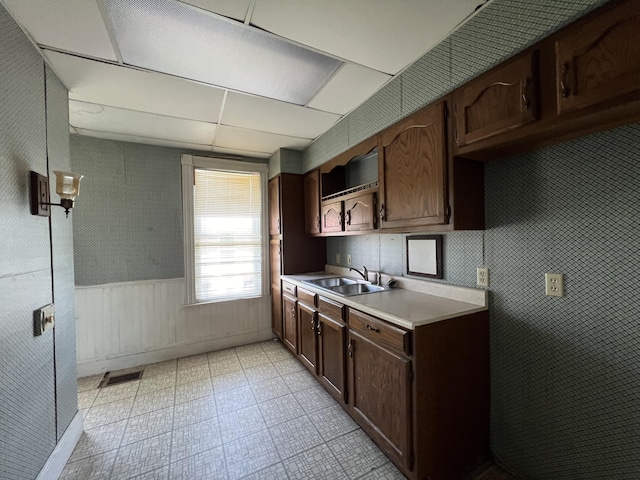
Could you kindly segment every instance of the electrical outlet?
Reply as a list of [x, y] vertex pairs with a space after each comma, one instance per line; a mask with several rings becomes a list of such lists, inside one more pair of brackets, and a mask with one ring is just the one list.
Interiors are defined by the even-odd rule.
[[484, 287], [488, 287], [489, 285], [489, 269], [487, 268], [482, 268], [478, 267], [477, 270], [477, 286]]
[[348, 254], [347, 257], [347, 265], [350, 266], [352, 262], [352, 259], [350, 254]]
[[564, 296], [563, 274], [549, 273], [545, 273], [545, 295], [552, 296], [556, 296], [560, 297]]
[[340, 264], [340, 255], [341, 254], [337, 253], [336, 252], [335, 259], [336, 264]]

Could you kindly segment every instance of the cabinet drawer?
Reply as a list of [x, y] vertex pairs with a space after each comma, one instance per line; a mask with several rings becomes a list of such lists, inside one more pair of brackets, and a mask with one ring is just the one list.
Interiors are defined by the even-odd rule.
[[288, 283], [283, 281], [282, 284], [282, 289], [283, 291], [288, 293], [293, 296], [297, 296], [296, 289], [296, 285]]
[[297, 291], [297, 295], [298, 301], [307, 305], [314, 306], [315, 308], [316, 302], [317, 294], [299, 287], [298, 287]]
[[386, 322], [356, 310], [349, 309], [349, 328], [355, 330], [363, 336], [377, 343], [403, 352], [408, 355], [411, 354], [410, 344], [411, 336], [411, 332], [392, 325]]
[[318, 310], [323, 314], [335, 320], [335, 319], [344, 320], [344, 313], [345, 309], [344, 305], [329, 299], [320, 296], [318, 299]]

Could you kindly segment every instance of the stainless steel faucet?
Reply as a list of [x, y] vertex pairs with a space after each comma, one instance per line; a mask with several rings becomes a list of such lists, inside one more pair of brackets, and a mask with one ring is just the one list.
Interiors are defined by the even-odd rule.
[[368, 276], [368, 271], [366, 267], [367, 266], [363, 266], [363, 270], [362, 272], [354, 268], [350, 267], [349, 270], [350, 271], [354, 271], [361, 275], [365, 281], [369, 281]]

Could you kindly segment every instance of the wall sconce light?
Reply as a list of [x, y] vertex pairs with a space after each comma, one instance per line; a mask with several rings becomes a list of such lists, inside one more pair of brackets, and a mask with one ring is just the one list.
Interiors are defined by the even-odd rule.
[[64, 207], [67, 218], [70, 209], [73, 208], [75, 198], [79, 195], [79, 191], [80, 181], [83, 177], [83, 175], [67, 172], [56, 171], [52, 172], [56, 175], [56, 192], [61, 198], [60, 203], [50, 203], [49, 184], [48, 178], [31, 170], [31, 214], [41, 216], [50, 216], [50, 210], [49, 206], [54, 205]]

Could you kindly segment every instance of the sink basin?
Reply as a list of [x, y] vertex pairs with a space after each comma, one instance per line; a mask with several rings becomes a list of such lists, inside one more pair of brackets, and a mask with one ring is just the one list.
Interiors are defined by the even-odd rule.
[[360, 294], [378, 292], [386, 290], [384, 287], [370, 284], [362, 283], [356, 283], [354, 284], [337, 286], [330, 289], [338, 294], [349, 296], [350, 295], [356, 295]]
[[314, 280], [306, 280], [305, 282], [319, 287], [324, 288], [330, 289], [334, 287], [338, 287], [348, 285], [357, 284], [356, 280], [351, 279], [342, 277], [333, 277], [331, 278], [326, 278]]
[[388, 290], [388, 288], [367, 283], [349, 278], [341, 277], [329, 277], [331, 278], [326, 278], [311, 280], [305, 280], [304, 283], [318, 287], [339, 295], [346, 296], [358, 295], [362, 294], [378, 292]]

